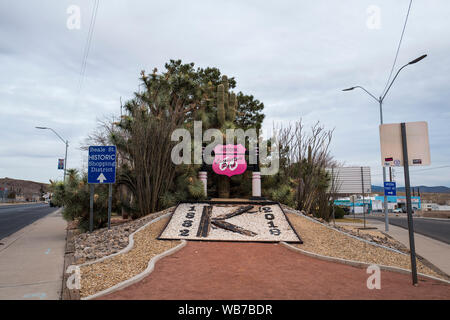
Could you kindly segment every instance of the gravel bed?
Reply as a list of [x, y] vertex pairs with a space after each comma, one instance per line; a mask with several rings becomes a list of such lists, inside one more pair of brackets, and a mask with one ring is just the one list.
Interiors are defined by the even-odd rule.
[[409, 249], [401, 243], [390, 236], [386, 234], [379, 230], [371, 229], [366, 230], [360, 229], [356, 226], [346, 225], [336, 225], [336, 229], [340, 230], [363, 239], [374, 242], [378, 244], [392, 248], [407, 254], [409, 254]]
[[[299, 238], [294, 232], [285, 217], [282, 210], [278, 204], [258, 205], [249, 203], [244, 205], [228, 204], [216, 204], [212, 206], [210, 227], [206, 235], [198, 235], [197, 233], [201, 220], [203, 210], [205, 206], [210, 206], [206, 203], [183, 203], [178, 206], [166, 228], [161, 235], [162, 239], [210, 240], [221, 241], [260, 241], [277, 242], [281, 241], [294, 242], [300, 242]], [[253, 207], [249, 210], [241, 214], [222, 220], [249, 233], [234, 232], [214, 225], [214, 220], [237, 211], [249, 205]]]
[[158, 240], [156, 239], [166, 224], [169, 218], [167, 217], [151, 224], [134, 235], [134, 247], [127, 253], [117, 255], [113, 257], [94, 264], [83, 266], [81, 268], [81, 288], [80, 293], [81, 297], [86, 297], [111, 287], [119, 283], [129, 279], [142, 272], [146, 269], [151, 258], [180, 244], [180, 241]]
[[[331, 229], [322, 224], [310, 220], [306, 218], [292, 213], [293, 210], [287, 210], [284, 208], [289, 219], [293, 226], [302, 237], [303, 244], [294, 244], [292, 245], [306, 251], [322, 255], [373, 264], [397, 267], [410, 270], [410, 259], [409, 255], [398, 253], [348, 236], [336, 230]], [[421, 262], [417, 260], [417, 272], [429, 275], [445, 279], [446, 278]]]
[[98, 259], [118, 252], [123, 249], [128, 245], [129, 235], [150, 221], [164, 214], [174, 211], [175, 207], [171, 207], [162, 211], [148, 215], [144, 217], [114, 226], [111, 226], [111, 229], [105, 228], [96, 230], [91, 233], [84, 233], [80, 234], [74, 239], [75, 245], [75, 251], [74, 256], [76, 264], [80, 264]]
[[[292, 225], [303, 240], [304, 244], [291, 244], [301, 249], [321, 255], [369, 263], [410, 269], [410, 257], [354, 238], [320, 223], [315, 222], [303, 216], [297, 215], [298, 211], [288, 207], [282, 206]], [[176, 246], [181, 242], [177, 240], [158, 240], [157, 238], [171, 217], [166, 217], [148, 226], [134, 235], [135, 245], [129, 252], [115, 256], [97, 263], [81, 267], [81, 297], [86, 297], [111, 287], [140, 273], [146, 269], [151, 258]], [[116, 226], [110, 232], [106, 229], [98, 230], [91, 234], [83, 234], [78, 236], [76, 241], [77, 251], [81, 256], [77, 264], [102, 257], [119, 251], [128, 245], [128, 236], [149, 221], [168, 212], [173, 212], [175, 208], [170, 208], [161, 212], [131, 222]], [[340, 230], [367, 240], [405, 252], [408, 252], [400, 243], [381, 232], [373, 230], [358, 230], [348, 226], [340, 226]], [[434, 270], [432, 265], [428, 266], [419, 260], [417, 264], [418, 272], [449, 280], [446, 276]], [[87, 246], [92, 249], [85, 250]]]

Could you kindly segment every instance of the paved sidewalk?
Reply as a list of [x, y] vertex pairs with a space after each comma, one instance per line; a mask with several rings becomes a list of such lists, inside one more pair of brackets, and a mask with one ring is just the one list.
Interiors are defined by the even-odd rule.
[[19, 299], [25, 300], [32, 299], [60, 299], [64, 260], [65, 240], [67, 223], [61, 216], [60, 210], [59, 210], [39, 220], [8, 237], [0, 240], [4, 244], [0, 246], [0, 300]]
[[[415, 244], [416, 252], [436, 266], [448, 275], [450, 275], [450, 245], [445, 243], [422, 235], [417, 233], [414, 233]], [[409, 239], [408, 230], [400, 227], [389, 224], [389, 235], [400, 242], [408, 248], [409, 248]], [[366, 222], [367, 226], [376, 227], [381, 231], [385, 232], [385, 226], [384, 221], [380, 221], [372, 219], [367, 219]], [[358, 225], [353, 223], [352, 224], [348, 223], [347, 225]]]
[[219, 299], [255, 300], [266, 299], [446, 299], [450, 299], [450, 285], [440, 282], [419, 277], [419, 287], [413, 287], [410, 275], [386, 271], [381, 271], [381, 289], [367, 289], [368, 276], [366, 269], [313, 258], [291, 250], [279, 244], [259, 243], [216, 242], [188, 241], [187, 245], [181, 250], [157, 262], [154, 271], [148, 276], [139, 282], [121, 290], [114, 292], [98, 299], [155, 299], [159, 300], [172, 299], [191, 299], [200, 300]]

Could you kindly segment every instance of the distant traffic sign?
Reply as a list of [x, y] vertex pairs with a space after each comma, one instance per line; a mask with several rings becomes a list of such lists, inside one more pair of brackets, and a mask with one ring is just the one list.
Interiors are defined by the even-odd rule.
[[384, 195], [387, 196], [396, 196], [396, 183], [394, 182], [384, 182]]
[[64, 159], [58, 159], [58, 168], [59, 170], [63, 170], [64, 168]]
[[89, 146], [88, 173], [88, 184], [106, 184], [115, 183], [116, 177], [116, 146]]

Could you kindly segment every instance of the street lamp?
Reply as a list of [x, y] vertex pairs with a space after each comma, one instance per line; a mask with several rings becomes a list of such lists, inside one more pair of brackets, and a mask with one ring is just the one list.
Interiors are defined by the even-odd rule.
[[[350, 91], [356, 88], [359, 88], [363, 90], [379, 103], [380, 115], [380, 123], [383, 124], [383, 120], [382, 105], [385, 98], [395, 80], [402, 69], [409, 65], [415, 64], [428, 56], [425, 54], [411, 61], [400, 68], [397, 72], [384, 94], [383, 94], [378, 98], [376, 97], [367, 90], [361, 86], [356, 86], [341, 90], [344, 91]], [[385, 224], [385, 231], [389, 231], [389, 225], [388, 210], [387, 197], [388, 196], [384, 195], [384, 202]], [[383, 187], [386, 180], [386, 168], [387, 167], [383, 166]]]
[[69, 140], [64, 140], [56, 131], [51, 128], [47, 127], [36, 127], [34, 128], [41, 129], [46, 130], [46, 129], [50, 130], [54, 133], [62, 140], [66, 147], [65, 153], [64, 168], [64, 183], [66, 180], [66, 175], [67, 159], [68, 141]]

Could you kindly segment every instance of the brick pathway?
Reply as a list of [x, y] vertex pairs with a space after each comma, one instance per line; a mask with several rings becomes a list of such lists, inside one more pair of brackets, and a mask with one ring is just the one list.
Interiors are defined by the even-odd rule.
[[367, 290], [366, 282], [369, 275], [364, 268], [359, 268], [312, 258], [290, 250], [278, 244], [262, 243], [202, 242], [188, 242], [187, 246], [176, 253], [161, 260], [156, 264], [154, 272], [140, 282], [101, 298], [102, 299], [233, 299], [241, 300], [252, 299], [444, 299], [450, 299], [450, 286], [437, 281], [420, 279], [418, 287], [412, 286], [410, 275], [381, 271], [381, 290]]

